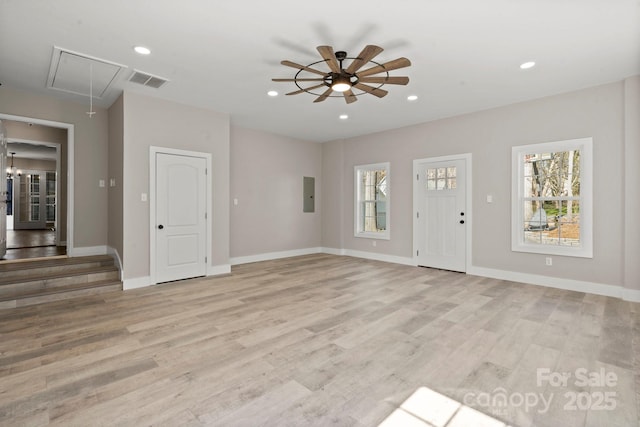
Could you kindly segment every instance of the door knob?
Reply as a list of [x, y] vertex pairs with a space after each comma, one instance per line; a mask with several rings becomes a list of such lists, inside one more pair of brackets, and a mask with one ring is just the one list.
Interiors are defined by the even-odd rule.
[[159, 226], [158, 224], [158, 229], [162, 230], [164, 227], [161, 223]]
[[463, 224], [466, 222], [463, 220], [458, 221], [461, 223], [459, 224]]

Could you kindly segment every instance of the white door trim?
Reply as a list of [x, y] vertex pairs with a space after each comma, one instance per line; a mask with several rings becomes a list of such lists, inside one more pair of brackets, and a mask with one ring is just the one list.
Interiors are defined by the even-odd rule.
[[149, 244], [150, 252], [150, 281], [151, 285], [157, 284], [156, 259], [157, 254], [156, 247], [157, 243], [155, 226], [156, 216], [156, 153], [194, 157], [205, 159], [207, 172], [206, 179], [206, 199], [207, 213], [205, 237], [206, 239], [206, 272], [207, 276], [211, 274], [212, 269], [211, 265], [212, 261], [212, 240], [211, 236], [212, 224], [212, 175], [212, 157], [211, 153], [200, 152], [184, 150], [155, 146], [150, 146], [149, 163], [150, 168], [149, 179], [149, 232], [150, 240]]
[[[9, 120], [36, 124], [51, 127], [65, 129], [67, 130], [67, 213], [66, 247], [68, 256], [76, 256], [74, 249], [74, 159], [74, 126], [73, 124], [20, 116], [11, 115], [0, 113], [0, 120]], [[59, 231], [56, 232], [56, 244], [60, 244], [60, 238]], [[59, 177], [60, 160], [58, 152], [57, 172]], [[57, 190], [59, 190], [60, 180], [59, 178], [57, 184]], [[56, 220], [58, 217], [59, 211], [56, 207]]]
[[[470, 271], [472, 264], [472, 228], [473, 224], [472, 195], [472, 153], [464, 153], [466, 154], [451, 155], [427, 158], [413, 160], [413, 210], [412, 214], [414, 219], [420, 203], [420, 189], [415, 178], [420, 172], [419, 165], [425, 163], [445, 161], [461, 160], [465, 162], [466, 179], [465, 183], [466, 187], [465, 202], [466, 205], [465, 210], [466, 213], [465, 218], [466, 231], [465, 236], [465, 271]], [[416, 253], [418, 246], [418, 240], [417, 231], [414, 225], [413, 230], [413, 248], [412, 253], [413, 265], [418, 266], [419, 262]], [[411, 222], [415, 225], [415, 219]]]

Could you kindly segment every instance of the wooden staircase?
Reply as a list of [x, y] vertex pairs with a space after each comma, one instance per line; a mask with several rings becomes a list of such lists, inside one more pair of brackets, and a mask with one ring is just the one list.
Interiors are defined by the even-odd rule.
[[96, 256], [52, 258], [0, 263], [0, 309], [13, 308], [72, 298], [111, 291], [122, 290], [122, 284], [119, 270], [111, 256], [105, 255]]

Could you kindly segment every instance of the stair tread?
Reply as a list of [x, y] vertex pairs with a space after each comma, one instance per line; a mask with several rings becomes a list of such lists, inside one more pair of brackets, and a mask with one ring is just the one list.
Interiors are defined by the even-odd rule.
[[0, 296], [0, 301], [4, 301], [28, 298], [75, 291], [79, 290], [103, 287], [115, 285], [123, 286], [121, 280], [111, 279], [106, 280], [101, 280], [78, 284], [73, 284], [50, 288], [25, 291], [18, 290], [8, 295]]
[[54, 267], [72, 265], [76, 265], [86, 263], [103, 263], [114, 264], [114, 261], [112, 257], [108, 255], [96, 255], [92, 256], [70, 257], [61, 258], [41, 259], [30, 261], [29, 260], [17, 262], [4, 262], [0, 263], [0, 273], [21, 270], [27, 270], [32, 269]]
[[0, 277], [0, 286], [11, 285], [18, 283], [31, 282], [35, 281], [53, 279], [99, 273], [112, 272], [117, 272], [118, 268], [114, 265], [107, 265], [109, 266], [90, 267], [66, 271], [52, 272], [39, 272], [32, 274], [21, 276], [16, 276], [5, 278]]
[[[84, 295], [111, 291], [122, 290], [122, 282], [120, 278], [119, 269], [112, 256], [108, 255], [95, 255], [91, 256], [68, 257], [0, 262], [0, 300], [5, 308], [12, 308], [60, 300], [72, 299]], [[82, 283], [68, 283], [63, 280], [70, 277], [72, 282], [80, 281]], [[80, 276], [87, 276], [86, 281]], [[101, 275], [96, 277], [91, 275]]]

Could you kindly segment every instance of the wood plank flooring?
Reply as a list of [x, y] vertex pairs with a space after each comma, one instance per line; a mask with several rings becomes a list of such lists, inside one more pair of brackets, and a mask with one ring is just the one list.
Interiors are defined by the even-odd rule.
[[[321, 254], [236, 266], [228, 276], [176, 282], [137, 290], [110, 293], [0, 312], [0, 426], [329, 426], [377, 426], [393, 413], [412, 420], [445, 419], [441, 404], [416, 403], [414, 394], [449, 397], [459, 417], [466, 416], [474, 409], [490, 416], [495, 425], [530, 426], [638, 426], [640, 393], [640, 305], [616, 299], [447, 272], [330, 255]], [[582, 371], [616, 377], [610, 385], [582, 384], [576, 375]], [[542, 368], [549, 375], [571, 374], [565, 386], [538, 376]], [[550, 405], [525, 406], [524, 399], [551, 398]], [[576, 410], [568, 399], [580, 395]], [[447, 426], [465, 425], [452, 419]], [[608, 391], [608, 402], [598, 401]]]

